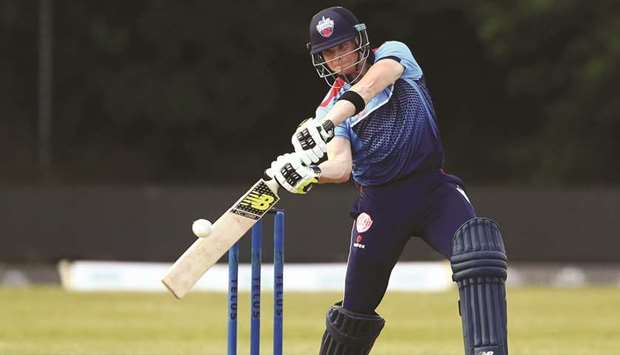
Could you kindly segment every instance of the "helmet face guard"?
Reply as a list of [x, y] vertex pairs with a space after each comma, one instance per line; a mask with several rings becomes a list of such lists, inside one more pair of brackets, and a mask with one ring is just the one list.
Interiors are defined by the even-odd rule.
[[[311, 52], [312, 63], [319, 77], [324, 79], [330, 87], [334, 85], [338, 77], [340, 77], [350, 84], [353, 84], [359, 80], [365, 68], [370, 52], [370, 45], [365, 24], [358, 24], [354, 26], [358, 32], [356, 37], [346, 39], [334, 44], [332, 47], [353, 39], [355, 38], [355, 40], [357, 47], [351, 51], [343, 54], [328, 61], [325, 60], [322, 55], [322, 51], [314, 53]], [[341, 58], [351, 54], [352, 53], [358, 53], [358, 59], [351, 64], [341, 69], [340, 72], [334, 72], [329, 68], [329, 64], [337, 62]], [[340, 74], [352, 67], [356, 67], [357, 72], [354, 77], [348, 75]]]
[[[324, 78], [329, 86], [333, 86], [338, 78], [342, 78], [346, 82], [352, 84], [359, 80], [365, 68], [370, 52], [370, 46], [367, 32], [366, 25], [360, 22], [351, 11], [342, 7], [331, 7], [320, 11], [314, 15], [310, 23], [309, 33], [310, 35], [310, 42], [306, 45], [310, 51], [312, 62], [320, 78]], [[354, 39], [357, 47], [352, 51], [326, 61], [322, 55], [322, 51]], [[329, 67], [329, 63], [334, 63], [343, 57], [352, 53], [357, 52], [357, 60], [353, 63], [337, 72], [332, 71]], [[353, 77], [342, 73], [355, 66], [356, 73]]]

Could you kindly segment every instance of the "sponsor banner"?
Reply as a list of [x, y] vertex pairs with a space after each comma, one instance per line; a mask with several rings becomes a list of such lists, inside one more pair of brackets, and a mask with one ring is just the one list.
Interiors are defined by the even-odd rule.
[[[63, 261], [58, 265], [63, 287], [68, 290], [77, 291], [126, 291], [157, 292], [166, 290], [160, 280], [171, 265], [167, 263], [78, 261], [72, 262]], [[333, 291], [343, 292], [345, 276], [346, 263], [323, 263], [319, 264], [284, 264], [284, 291], [299, 291], [310, 292]], [[390, 291], [444, 291], [452, 286], [450, 265], [446, 262], [405, 262], [397, 264], [393, 271], [388, 287]], [[228, 287], [228, 264], [215, 264], [196, 285], [193, 291], [215, 291], [226, 292]], [[251, 283], [250, 274], [251, 268], [250, 264], [240, 264], [239, 269], [239, 291], [249, 291]], [[262, 290], [269, 291], [273, 290], [273, 264], [263, 264], [261, 272]]]

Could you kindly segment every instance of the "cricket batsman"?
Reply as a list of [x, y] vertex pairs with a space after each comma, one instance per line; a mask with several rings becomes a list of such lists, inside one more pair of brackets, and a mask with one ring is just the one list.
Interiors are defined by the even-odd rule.
[[345, 183], [352, 177], [360, 193], [351, 210], [353, 222], [343, 301], [337, 303], [327, 311], [326, 326], [320, 349], [320, 355], [360, 355], [369, 353], [385, 322], [375, 311], [384, 296], [391, 272], [409, 238], [419, 236], [451, 262], [453, 277], [459, 288], [459, 312], [461, 317], [466, 355], [508, 355], [505, 281], [507, 269], [507, 259], [499, 226], [491, 219], [476, 216], [461, 179], [443, 172], [444, 152], [433, 105], [422, 69], [406, 45], [396, 41], [385, 42], [375, 49], [371, 48], [366, 27], [352, 12], [342, 7], [329, 7], [313, 16], [310, 23], [308, 48], [317, 74], [328, 83], [329, 89], [314, 118], [304, 121], [293, 134], [292, 142], [296, 152], [279, 156], [267, 172], [291, 193], [304, 194], [316, 183]]

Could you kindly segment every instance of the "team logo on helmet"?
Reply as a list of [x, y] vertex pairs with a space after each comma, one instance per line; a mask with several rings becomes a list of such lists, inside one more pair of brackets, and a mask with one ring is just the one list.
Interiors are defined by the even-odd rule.
[[317, 30], [322, 37], [326, 38], [330, 37], [333, 33], [334, 27], [334, 21], [329, 18], [330, 17], [326, 18], [323, 16], [321, 20], [318, 23], [316, 27]]

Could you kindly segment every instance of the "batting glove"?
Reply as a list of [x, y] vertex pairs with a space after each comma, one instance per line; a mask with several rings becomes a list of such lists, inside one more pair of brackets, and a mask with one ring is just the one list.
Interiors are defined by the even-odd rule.
[[309, 166], [314, 163], [317, 164], [325, 156], [327, 149], [327, 144], [334, 136], [334, 124], [329, 120], [321, 121], [313, 118], [309, 118], [301, 123], [293, 135], [291, 140], [296, 153], [300, 156], [304, 165]]
[[279, 185], [292, 193], [299, 194], [306, 194], [314, 185], [318, 183], [321, 171], [319, 167], [315, 165], [307, 166], [304, 165], [299, 155], [295, 153], [287, 153], [289, 154], [280, 155], [276, 160], [272, 162], [271, 167], [265, 172], [268, 176], [275, 178]]

